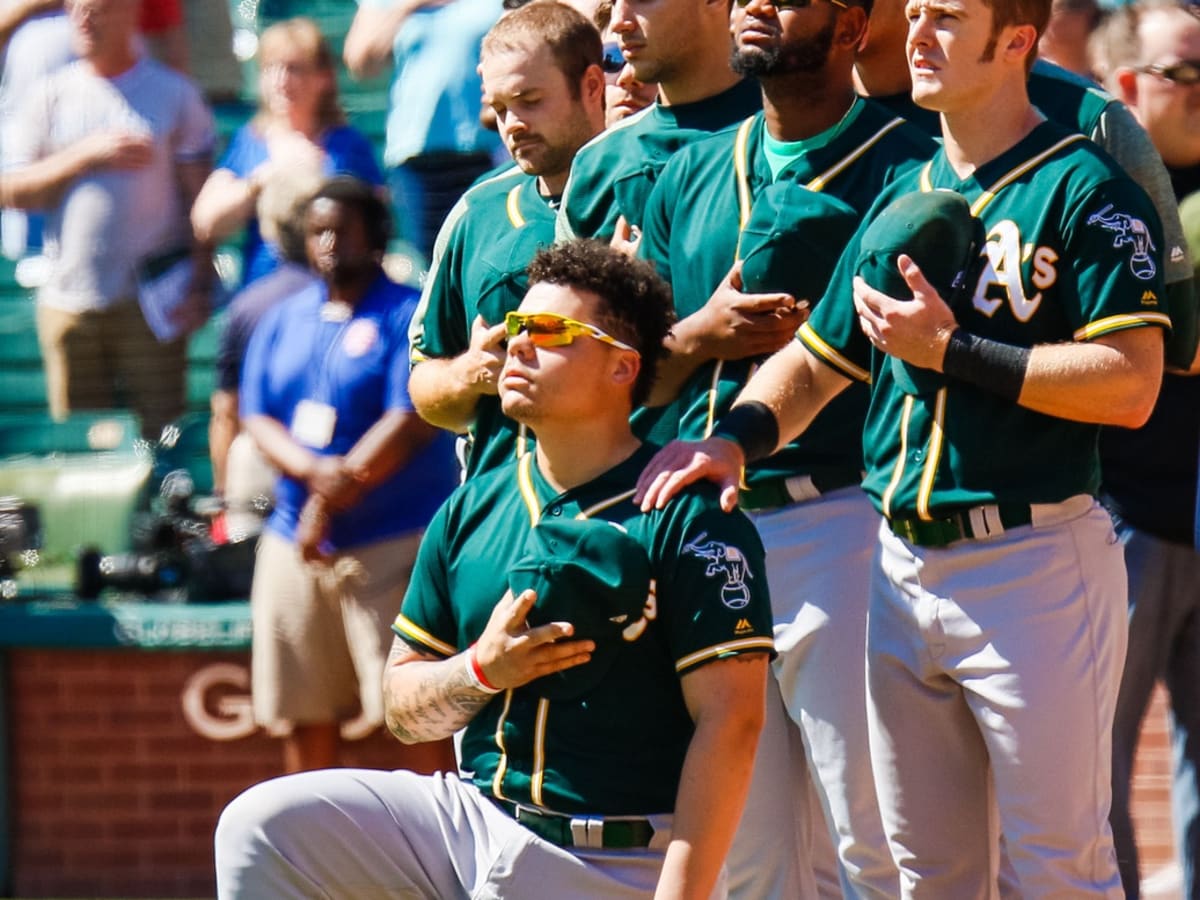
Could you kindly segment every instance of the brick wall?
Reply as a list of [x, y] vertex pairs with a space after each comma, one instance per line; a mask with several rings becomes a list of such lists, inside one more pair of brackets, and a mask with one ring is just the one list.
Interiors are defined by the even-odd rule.
[[[11, 829], [11, 878], [16, 897], [212, 897], [214, 890], [211, 841], [216, 818], [224, 805], [245, 787], [280, 772], [280, 745], [247, 723], [245, 680], [249, 654], [112, 650], [14, 650], [8, 653]], [[401, 766], [408, 749], [381, 731], [348, 744], [346, 765], [386, 768]]]
[[1174, 862], [1175, 854], [1171, 829], [1170, 795], [1171, 771], [1166, 695], [1161, 685], [1155, 692], [1144, 723], [1135, 761], [1133, 812], [1138, 836], [1139, 862], [1143, 879], [1149, 878]]

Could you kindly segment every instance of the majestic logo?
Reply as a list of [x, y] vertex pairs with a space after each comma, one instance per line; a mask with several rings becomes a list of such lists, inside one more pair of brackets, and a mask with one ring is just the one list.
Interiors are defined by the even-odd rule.
[[1087, 221], [1087, 225], [1098, 225], [1102, 228], [1115, 234], [1112, 246], [1116, 249], [1132, 244], [1133, 250], [1130, 260], [1130, 268], [1134, 275], [1141, 280], [1151, 280], [1157, 272], [1156, 264], [1149, 253], [1157, 249], [1145, 223], [1141, 220], [1122, 213], [1112, 213], [1113, 205], [1108, 203], [1103, 209], [1089, 217]]
[[748, 605], [750, 597], [745, 580], [753, 577], [743, 553], [738, 548], [715, 541], [707, 541], [707, 532], [702, 532], [697, 538], [684, 547], [684, 554], [690, 554], [706, 561], [707, 565], [705, 576], [711, 578], [718, 575], [723, 575], [726, 581], [721, 590], [722, 603], [731, 609], [742, 609]]
[[752, 633], [754, 629], [748, 619], [740, 618], [736, 624], [734, 631], [735, 634], [740, 635]]

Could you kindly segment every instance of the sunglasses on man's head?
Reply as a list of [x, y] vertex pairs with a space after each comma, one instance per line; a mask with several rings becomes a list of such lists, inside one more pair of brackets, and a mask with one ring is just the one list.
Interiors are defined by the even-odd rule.
[[618, 44], [613, 42], [603, 44], [603, 50], [600, 64], [603, 71], [608, 74], [616, 74], [620, 72], [624, 66], [626, 62]]
[[[815, 4], [818, 0], [768, 0], [771, 6], [777, 10], [788, 9], [802, 9], [807, 8]], [[829, 0], [829, 2], [844, 9], [848, 8], [848, 4], [839, 0]], [[741, 8], [746, 7], [752, 0], [734, 0], [735, 4]]]
[[1200, 84], [1200, 60], [1184, 60], [1177, 63], [1166, 65], [1158, 64], [1139, 67], [1135, 71], [1154, 75], [1180, 85], [1187, 86]]
[[578, 337], [590, 337], [623, 350], [638, 352], [635, 348], [615, 338], [593, 325], [575, 320], [555, 313], [543, 312], [523, 313], [514, 310], [505, 316], [506, 335], [511, 339], [522, 333], [526, 333], [534, 345], [540, 347], [550, 347], [569, 346]]

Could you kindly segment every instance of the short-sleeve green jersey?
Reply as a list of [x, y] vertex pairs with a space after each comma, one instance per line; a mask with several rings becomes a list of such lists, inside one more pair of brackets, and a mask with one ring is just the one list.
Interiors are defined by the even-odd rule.
[[574, 158], [558, 215], [557, 238], [564, 241], [577, 237], [607, 240], [613, 235], [618, 217], [623, 215], [629, 224], [640, 227], [645, 205], [659, 173], [673, 153], [690, 142], [738, 122], [761, 107], [761, 92], [754, 79], [745, 79], [720, 94], [692, 103], [664, 106], [657, 103], [619, 122], [585, 144]]
[[[681, 319], [701, 309], [739, 255], [739, 238], [755, 199], [773, 180], [764, 149], [764, 124], [761, 112], [738, 126], [683, 148], [665, 167], [648, 204], [640, 250], [672, 284], [677, 314]], [[783, 169], [774, 181], [790, 179], [814, 191], [827, 192], [864, 215], [887, 183], [932, 157], [937, 144], [874, 101], [857, 100], [839, 126]], [[839, 395], [799, 438], [773, 456], [748, 468], [746, 478], [750, 487], [766, 477], [823, 472], [853, 478], [862, 470], [861, 437], [869, 391], [859, 384]], [[715, 420], [728, 409], [762, 358], [704, 363], [680, 392], [678, 434], [689, 441], [709, 436]], [[801, 297], [816, 306], [819, 296]]]
[[[525, 174], [514, 166], [470, 188], [447, 219], [438, 242], [438, 250], [424, 285], [421, 300], [410, 327], [410, 346], [413, 365], [426, 358], [451, 358], [468, 350], [472, 325], [478, 315], [489, 325], [499, 324], [507, 312], [518, 308], [527, 288], [526, 268], [538, 250], [553, 243], [555, 212], [551, 200], [539, 194], [536, 176]], [[530, 446], [531, 435], [502, 413], [497, 396], [482, 396], [477, 403], [466, 463], [466, 477], [470, 478], [518, 456]]]
[[745, 653], [773, 651], [772, 628], [762, 545], [752, 524], [740, 513], [724, 514], [712, 486], [686, 490], [663, 510], [643, 514], [631, 500], [636, 479], [657, 448], [646, 444], [632, 456], [589, 483], [558, 494], [543, 477], [532, 454], [464, 484], [441, 509], [427, 530], [405, 600], [393, 630], [414, 647], [447, 658], [476, 642], [508, 584], [508, 568], [521, 557], [529, 530], [541, 517], [564, 516], [609, 521], [621, 527], [644, 548], [650, 560], [652, 579], [642, 618], [625, 628], [622, 647], [604, 678], [594, 688], [571, 700], [548, 700], [528, 686], [499, 693], [466, 727], [461, 760], [484, 794], [563, 813], [646, 815], [673, 811], [682, 765], [694, 729], [681, 690], [680, 678], [711, 661]]
[[[1170, 326], [1162, 301], [1161, 229], [1148, 197], [1088, 139], [1045, 122], [1016, 145], [961, 180], [940, 150], [933, 160], [886, 191], [863, 227], [890, 201], [912, 190], [950, 189], [962, 194], [983, 224], [988, 240], [980, 257], [981, 270], [971, 296], [954, 315], [968, 332], [1019, 346], [1090, 340], [1125, 328]], [[861, 229], [839, 262], [826, 296], [797, 336], [812, 353], [851, 379], [871, 382], [871, 398], [864, 435], [865, 489], [884, 516], [930, 519], [984, 503], [1055, 503], [1077, 493], [1095, 493], [1098, 485], [1097, 426], [1043, 415], [955, 379], [943, 378], [943, 386], [915, 396], [900, 391], [893, 378], [889, 357], [874, 350], [860, 329], [852, 302], [852, 281]]]

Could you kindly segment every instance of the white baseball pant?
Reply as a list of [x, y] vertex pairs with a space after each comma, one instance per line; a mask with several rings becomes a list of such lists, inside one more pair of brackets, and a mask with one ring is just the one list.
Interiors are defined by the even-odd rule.
[[[599, 900], [642, 900], [652, 897], [670, 835], [672, 816], [648, 816], [656, 832], [646, 850], [566, 850], [541, 839], [499, 809], [473, 786], [450, 774], [426, 776], [406, 771], [328, 769], [281, 777], [253, 786], [229, 803], [218, 823], [215, 840], [218, 899], [223, 900], [284, 900], [320, 898], [343, 900], [516, 900], [520, 898], [592, 898]], [[713, 900], [726, 897], [723, 882], [712, 895]]]
[[867, 644], [870, 747], [883, 820], [900, 873], [901, 897], [970, 900], [998, 895], [999, 836], [1022, 898], [1123, 897], [1107, 817], [1110, 798], [1111, 730], [1125, 647], [1126, 580], [1123, 556], [1107, 513], [1088, 496], [1038, 508], [1033, 524], [980, 540], [963, 540], [943, 548], [915, 547], [897, 537], [882, 522], [872, 583]]
[[[788, 867], [781, 820], [800, 818], [793, 827], [800, 843], [800, 863], [814, 872], [818, 897], [893, 898], [899, 881], [881, 823], [868, 748], [864, 660], [870, 567], [879, 518], [862, 489], [850, 486], [809, 501], [751, 515], [764, 542], [778, 656], [771, 667], [786, 715], [768, 715], [761, 737], [750, 794], [729, 860], [730, 894], [736, 900], [793, 900], [815, 896], [801, 875], [800, 891], [786, 892], [769, 874]], [[815, 780], [817, 804], [808, 800]]]

